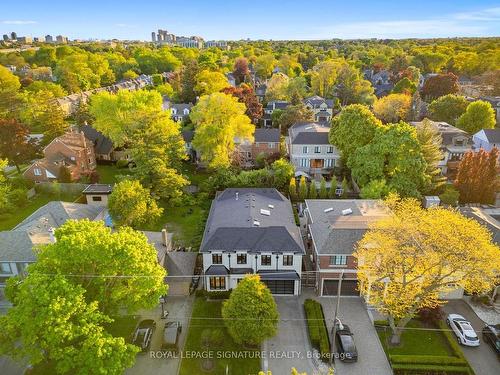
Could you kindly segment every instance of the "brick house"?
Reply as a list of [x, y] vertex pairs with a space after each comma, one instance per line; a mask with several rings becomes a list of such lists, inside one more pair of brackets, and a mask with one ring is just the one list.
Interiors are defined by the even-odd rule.
[[69, 168], [72, 180], [78, 180], [82, 177], [91, 173], [96, 167], [96, 161], [93, 144], [85, 137], [84, 133], [73, 129], [63, 135], [56, 138], [43, 149], [44, 158], [35, 161], [24, 173], [25, 177], [35, 182], [48, 182], [57, 180], [60, 172], [62, 166]]
[[320, 296], [335, 296], [338, 288], [338, 279], [342, 272], [344, 275], [341, 290], [341, 295], [348, 296], [359, 296], [357, 285], [357, 261], [353, 255], [356, 243], [362, 238], [368, 228], [368, 224], [387, 216], [388, 212], [387, 208], [377, 200], [356, 200], [317, 199], [305, 201], [306, 208], [305, 213], [307, 229], [307, 245], [308, 251], [312, 256], [314, 269], [316, 273], [316, 290]]

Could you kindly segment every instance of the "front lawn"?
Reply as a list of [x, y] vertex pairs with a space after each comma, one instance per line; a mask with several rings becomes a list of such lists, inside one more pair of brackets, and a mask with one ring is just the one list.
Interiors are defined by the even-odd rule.
[[[260, 370], [260, 358], [220, 358], [223, 353], [240, 353], [249, 357], [257, 357], [258, 351], [245, 348], [235, 343], [229, 335], [222, 320], [213, 318], [221, 318], [222, 300], [209, 301], [204, 297], [196, 297], [194, 304], [187, 337], [184, 349], [184, 353], [194, 353], [207, 354], [211, 353], [213, 356], [213, 366], [211, 370], [202, 369], [203, 359], [197, 358], [183, 358], [181, 364], [180, 371], [180, 375], [184, 375], [203, 374], [201, 373], [222, 375], [226, 374], [226, 366], [228, 369], [228, 373], [232, 375], [256, 375]], [[202, 337], [211, 337], [209, 341], [203, 342]]]
[[99, 176], [99, 183], [106, 184], [113, 184], [118, 182], [117, 176], [122, 175], [126, 175], [129, 169], [125, 168], [118, 168], [114, 165], [97, 165], [97, 172]]
[[377, 330], [382, 344], [386, 353], [393, 355], [407, 354], [418, 355], [430, 355], [443, 356], [454, 355], [443, 333], [437, 330], [423, 330], [424, 326], [419, 320], [412, 320], [407, 326], [401, 338], [401, 345], [397, 347], [391, 346], [388, 345], [391, 335], [390, 328]]
[[28, 201], [27, 204], [21, 207], [17, 207], [13, 212], [1, 215], [0, 216], [0, 231], [8, 230], [12, 229], [23, 220], [34, 212], [39, 208], [51, 201], [58, 200], [69, 202], [73, 202], [79, 198], [80, 194], [77, 195], [73, 194], [62, 193], [58, 195], [40, 192]]

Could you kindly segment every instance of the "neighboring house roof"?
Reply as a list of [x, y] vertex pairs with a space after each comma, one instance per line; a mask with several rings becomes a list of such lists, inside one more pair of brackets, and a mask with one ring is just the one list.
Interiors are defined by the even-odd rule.
[[15, 227], [13, 231], [25, 231], [31, 234], [42, 233], [47, 233], [52, 228], [56, 228], [62, 225], [68, 220], [72, 219], [76, 220], [85, 219], [94, 220], [106, 207], [99, 206], [76, 203], [71, 203], [59, 201], [52, 201], [38, 209]]
[[108, 184], [90, 184], [92, 185], [88, 185], [83, 191], [82, 194], [111, 194], [111, 193], [113, 189], [112, 185]]
[[487, 209], [479, 207], [458, 207], [461, 214], [467, 217], [475, 220], [485, 227], [490, 231], [492, 235], [492, 239], [494, 243], [500, 246], [500, 209]]
[[299, 229], [296, 225], [290, 201], [275, 189], [267, 188], [230, 188], [217, 195], [212, 204], [206, 225], [200, 252], [233, 250], [239, 249], [251, 252], [272, 251], [277, 250], [304, 253], [304, 248]]
[[[306, 204], [311, 221], [309, 227], [315, 248], [318, 254], [339, 254], [350, 255], [354, 250], [355, 245], [363, 236], [368, 228], [368, 224], [387, 216], [388, 212], [386, 207], [378, 201], [374, 200], [354, 200], [319, 199], [315, 200], [306, 200]], [[349, 209], [353, 212], [344, 216], [343, 211]]]
[[258, 128], [256, 129], [255, 130], [254, 137], [254, 141], [257, 143], [263, 142], [262, 143], [280, 142], [280, 133], [279, 129], [272, 129]]
[[287, 108], [290, 104], [289, 102], [280, 100], [275, 100], [268, 102], [266, 108], [269, 110], [281, 109], [282, 110]]
[[[431, 121], [431, 122], [437, 129], [442, 138], [442, 145], [449, 145], [453, 143], [453, 138], [459, 136], [463, 136], [469, 138], [471, 137], [468, 133], [445, 122], [441, 122]], [[411, 125], [416, 127], [420, 126], [422, 122], [410, 122]]]
[[500, 143], [500, 129], [483, 129], [482, 131], [484, 132], [485, 136], [489, 143]]
[[325, 99], [317, 95], [316, 95], [304, 99], [303, 102], [305, 105], [309, 104], [314, 108], [319, 108], [321, 104], [326, 103], [328, 107], [329, 108], [333, 108], [333, 100], [331, 99]]
[[96, 130], [96, 129], [89, 125], [80, 126], [80, 131], [82, 131], [87, 139], [94, 145], [95, 152], [98, 154], [109, 154], [113, 149], [113, 144], [111, 140], [100, 132]]
[[394, 84], [390, 83], [385, 83], [387, 84], [383, 84], [375, 85], [375, 90], [374, 92], [377, 97], [379, 97], [387, 95], [391, 92], [394, 87]]
[[198, 253], [194, 252], [185, 252], [175, 251], [173, 252], [167, 252], [164, 265], [167, 271], [167, 276], [187, 276], [191, 277], [194, 273], [195, 266]]
[[0, 233], [0, 262], [14, 262], [18, 261], [25, 262], [32, 262], [36, 260], [35, 254], [32, 249], [33, 243], [27, 232], [19, 231], [4, 231]]
[[193, 131], [195, 130], [184, 130], [181, 132], [184, 142], [188, 143], [192, 141], [194, 137], [195, 132]]
[[328, 136], [330, 134], [326, 132], [301, 132], [292, 140], [292, 144], [296, 144], [300, 145], [302, 144], [306, 145], [311, 144], [330, 144]]
[[171, 104], [170, 107], [171, 109], [175, 109], [176, 111], [176, 115], [184, 115], [184, 110], [186, 109], [190, 110], [193, 106], [193, 104], [189, 103], [181, 103], [177, 104]]

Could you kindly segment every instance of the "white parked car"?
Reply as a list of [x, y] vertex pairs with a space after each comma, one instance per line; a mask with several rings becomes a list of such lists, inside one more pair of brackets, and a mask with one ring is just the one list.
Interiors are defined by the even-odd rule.
[[480, 341], [470, 322], [468, 321], [462, 316], [458, 314], [449, 314], [446, 321], [457, 337], [457, 340], [460, 344], [468, 346], [480, 346]]

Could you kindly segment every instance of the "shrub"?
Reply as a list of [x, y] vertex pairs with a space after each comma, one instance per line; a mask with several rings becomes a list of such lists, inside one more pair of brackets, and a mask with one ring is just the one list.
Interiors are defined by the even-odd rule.
[[129, 160], [123, 159], [116, 161], [116, 167], [119, 168], [124, 168], [128, 167], [129, 163]]
[[438, 306], [439, 307], [431, 308], [423, 308], [418, 311], [418, 318], [420, 321], [429, 325], [437, 325], [438, 322], [442, 320], [443, 316], [443, 314], [442, 309]]
[[320, 351], [321, 358], [326, 361], [329, 359], [330, 353], [330, 344], [328, 332], [324, 318], [324, 315], [322, 307], [320, 303], [310, 299], [305, 300], [304, 305], [311, 344]]

